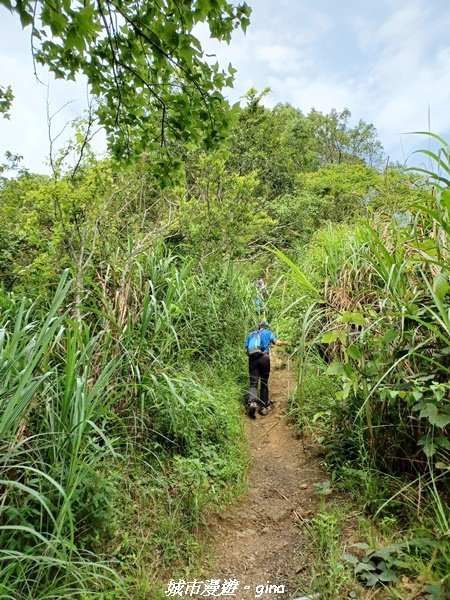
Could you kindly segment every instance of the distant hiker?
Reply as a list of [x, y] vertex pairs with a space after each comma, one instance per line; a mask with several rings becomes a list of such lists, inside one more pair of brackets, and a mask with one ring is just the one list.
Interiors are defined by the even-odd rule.
[[[268, 381], [270, 373], [270, 347], [273, 343], [278, 346], [286, 346], [290, 343], [278, 340], [271, 330], [269, 325], [265, 320], [258, 324], [258, 329], [249, 333], [246, 338], [245, 345], [246, 351], [249, 358], [249, 366], [250, 388], [248, 402], [248, 415], [254, 420], [258, 406], [258, 401], [260, 404], [260, 414], [266, 415], [269, 407], [269, 402]], [[260, 384], [260, 392], [258, 400], [258, 384]]]
[[254, 304], [256, 308], [256, 310], [259, 315], [263, 315], [265, 310], [265, 306], [264, 303], [259, 296], [260, 295], [256, 295], [254, 298]]
[[260, 278], [257, 279], [256, 285], [258, 289], [259, 294], [264, 300], [268, 298], [269, 295], [264, 279], [260, 277]]
[[257, 293], [254, 299], [254, 303], [256, 307], [257, 311], [260, 315], [263, 315], [265, 311], [265, 305], [264, 303], [267, 299], [269, 295], [266, 285], [263, 279], [260, 277], [255, 281], [255, 285], [257, 289]]

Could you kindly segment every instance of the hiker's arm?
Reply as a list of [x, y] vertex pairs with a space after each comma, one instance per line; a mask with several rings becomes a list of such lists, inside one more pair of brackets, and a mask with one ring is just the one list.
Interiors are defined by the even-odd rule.
[[290, 345], [290, 342], [280, 341], [282, 340], [276, 340], [275, 343], [276, 346], [286, 346]]

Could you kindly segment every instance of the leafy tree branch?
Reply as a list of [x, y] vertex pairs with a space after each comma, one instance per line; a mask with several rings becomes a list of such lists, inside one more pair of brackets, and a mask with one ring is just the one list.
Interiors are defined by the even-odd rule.
[[[143, 152], [155, 152], [164, 158], [171, 143], [211, 144], [226, 133], [229, 123], [228, 106], [221, 93], [224, 88], [232, 85], [234, 70], [230, 65], [226, 72], [206, 60], [200, 41], [192, 34], [196, 24], [207, 23], [211, 37], [229, 43], [233, 29], [240, 27], [245, 30], [249, 23], [250, 9], [245, 2], [238, 5], [222, 0], [193, 0], [189, 2], [170, 0], [160, 4], [150, 0], [139, 3], [133, 0], [60, 1], [0, 0], [0, 4], [19, 16], [23, 27], [31, 26], [33, 57], [37, 63], [47, 66], [57, 79], [75, 80], [78, 75], [86, 75], [91, 93], [98, 101], [97, 115], [108, 136], [110, 148], [115, 157], [127, 160]], [[11, 88], [0, 88], [0, 111], [6, 113], [12, 100]]]

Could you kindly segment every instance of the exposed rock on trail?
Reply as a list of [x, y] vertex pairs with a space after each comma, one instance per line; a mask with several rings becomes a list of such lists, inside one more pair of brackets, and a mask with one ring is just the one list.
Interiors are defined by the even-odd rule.
[[239, 587], [233, 598], [241, 599], [254, 598], [294, 598], [301, 580], [307, 578], [314, 551], [305, 532], [298, 525], [303, 519], [311, 516], [315, 510], [317, 498], [313, 485], [327, 478], [320, 468], [317, 449], [299, 439], [295, 427], [286, 423], [287, 399], [295, 384], [292, 375], [286, 370], [273, 370], [269, 380], [272, 409], [267, 416], [257, 415], [256, 421], [246, 420], [246, 432], [250, 447], [252, 463], [249, 476], [249, 490], [247, 495], [236, 503], [222, 516], [216, 517], [210, 525], [209, 534], [214, 542], [214, 568], [205, 578], [225, 580], [235, 579], [239, 581]]

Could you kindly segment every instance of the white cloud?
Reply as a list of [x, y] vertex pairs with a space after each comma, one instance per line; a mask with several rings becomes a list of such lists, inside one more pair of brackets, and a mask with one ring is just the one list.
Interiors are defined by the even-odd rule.
[[264, 63], [269, 71], [290, 73], [297, 68], [299, 59], [298, 51], [295, 47], [278, 44], [273, 44], [260, 47], [255, 48], [255, 57]]
[[[399, 133], [428, 128], [428, 106], [431, 114], [431, 129], [445, 137], [450, 135], [450, 111], [448, 105], [450, 85], [450, 12], [447, 7], [447, 0], [409, 0], [407, 4], [392, 0], [348, 0], [344, 3], [337, 3], [333, 0], [316, 0], [315, 4], [293, 0], [254, 0], [252, 22], [246, 35], [236, 30], [229, 46], [208, 39], [207, 27], [198, 27], [197, 33], [205, 45], [206, 51], [215, 55], [223, 68], [230, 62], [238, 69], [234, 89], [227, 92], [231, 102], [237, 101], [251, 86], [261, 90], [269, 85], [274, 92], [264, 101], [271, 106], [277, 102], [288, 102], [307, 112], [313, 107], [326, 113], [332, 108], [349, 108], [355, 120], [363, 119], [373, 123], [379, 132], [388, 154], [400, 161], [418, 141], [408, 136], [399, 141]], [[12, 18], [4, 25], [5, 36], [0, 40], [1, 68], [0, 84], [13, 83], [17, 96], [12, 123], [0, 123], [1, 150], [8, 148], [26, 155], [27, 163], [39, 160], [48, 152], [45, 109], [46, 89], [34, 83], [27, 35], [20, 42], [19, 28]], [[56, 110], [68, 100], [77, 99], [67, 110], [63, 118], [73, 118], [85, 105], [85, 86], [57, 82], [51, 86], [51, 104]]]
[[[450, 27], [450, 13], [440, 11], [421, 0], [412, 0], [405, 6], [399, 6], [397, 2], [386, 1], [377, 4], [384, 12], [358, 10], [355, 17], [349, 6], [347, 15], [341, 4], [335, 17], [340, 17], [334, 28], [330, 28], [331, 15], [326, 16], [320, 26], [317, 9], [304, 12], [300, 26], [286, 13], [284, 17], [285, 35], [279, 38], [272, 32], [272, 44], [263, 46], [255, 33], [244, 42], [248, 50], [243, 60], [241, 42], [234, 46], [239, 77], [250, 72], [252, 84], [260, 88], [270, 85], [274, 93], [266, 102], [271, 105], [276, 101], [289, 102], [307, 112], [312, 107], [327, 113], [331, 108], [350, 108], [355, 119], [362, 118], [376, 125], [388, 154], [401, 161], [419, 141], [407, 135], [400, 140], [399, 135], [405, 132], [428, 128], [428, 108], [431, 114], [431, 128], [444, 136], [450, 132], [450, 112], [448, 108], [448, 91], [450, 87], [450, 45], [447, 34]], [[332, 49], [340, 50], [350, 40], [345, 37], [353, 36], [355, 52], [338, 58], [324, 52], [321, 46], [325, 34], [333, 43]], [[283, 4], [295, 13], [295, 4], [288, 0]], [[298, 43], [292, 44], [294, 29]], [[305, 29], [315, 33], [304, 35]]]
[[347, 85], [343, 82], [324, 79], [320, 78], [310, 79], [304, 76], [297, 78], [290, 77], [285, 79], [282, 79], [276, 76], [269, 77], [269, 83], [275, 94], [278, 102], [288, 101], [293, 105], [301, 108], [307, 113], [312, 107], [322, 112], [328, 112], [333, 108], [339, 110], [352, 105], [352, 93], [351, 86]]
[[399, 144], [398, 135], [405, 132], [428, 129], [428, 110], [431, 116], [431, 128], [444, 135], [450, 131], [450, 113], [448, 109], [448, 91], [450, 87], [450, 47], [447, 36], [442, 35], [450, 25], [449, 12], [437, 14], [431, 10], [430, 5], [420, 0], [414, 0], [406, 6], [399, 7], [397, 3], [390, 3], [392, 11], [389, 17], [377, 31], [369, 30], [366, 24], [362, 24], [359, 33], [359, 42], [366, 50], [369, 43], [379, 51], [368, 72], [368, 86], [365, 92], [366, 100], [371, 102], [367, 112], [379, 131], [389, 152], [400, 149], [405, 155], [409, 154], [419, 141], [415, 138], [407, 136], [402, 138], [403, 149]]
[[[2, 15], [2, 30], [4, 34], [0, 40], [0, 58], [1, 64], [0, 85], [12, 85], [14, 96], [10, 120], [0, 119], [0, 162], [6, 150], [23, 155], [24, 165], [33, 171], [49, 173], [48, 158], [50, 148], [47, 115], [47, 101], [50, 115], [60, 111], [52, 121], [51, 134], [53, 138], [60, 133], [67, 123], [79, 117], [88, 106], [86, 81], [72, 82], [57, 80], [43, 67], [36, 65], [39, 82], [34, 75], [34, 68], [30, 46], [29, 29], [22, 30], [18, 21], [13, 15], [7, 14], [0, 8]], [[56, 145], [56, 150], [71, 137], [71, 131], [69, 127], [61, 137]], [[104, 140], [99, 140], [97, 148], [99, 152], [104, 151]]]

